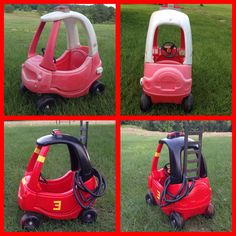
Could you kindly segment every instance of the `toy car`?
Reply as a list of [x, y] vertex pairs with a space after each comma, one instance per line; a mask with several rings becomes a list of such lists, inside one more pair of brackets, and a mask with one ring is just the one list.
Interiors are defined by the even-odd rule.
[[[182, 12], [181, 13], [179, 7], [173, 7], [164, 6], [162, 9], [152, 13], [150, 20], [146, 41], [146, 45], [144, 67], [144, 76], [141, 78], [140, 83], [142, 87], [142, 94], [140, 102], [140, 107], [143, 112], [150, 110], [152, 104], [163, 103], [169, 103], [182, 104], [183, 108], [185, 112], [190, 112], [193, 105], [193, 97], [191, 93], [192, 81], [192, 39], [190, 23], [188, 16]], [[180, 28], [180, 43], [179, 48], [174, 42], [168, 41], [160, 45], [159, 36], [159, 28], [164, 25], [176, 26]]]
[[[93, 206], [97, 198], [102, 196], [106, 188], [106, 182], [100, 173], [94, 168], [91, 165], [88, 153], [86, 147], [76, 138], [69, 135], [63, 134], [58, 130], [53, 130], [52, 134], [41, 137], [37, 141], [37, 145], [31, 157], [27, 168], [19, 186], [18, 195], [18, 203], [20, 208], [25, 212], [20, 221], [23, 229], [30, 231], [38, 228], [40, 224], [40, 214], [55, 219], [75, 219], [79, 217], [84, 223], [94, 222], [98, 216]], [[55, 179], [47, 179], [42, 175], [41, 171], [48, 152], [51, 145], [67, 145], [70, 155], [71, 169], [62, 177]]]
[[[37, 107], [39, 111], [44, 112], [50, 111], [57, 101], [56, 98], [59, 96], [65, 98], [72, 98], [84, 96], [90, 92], [93, 94], [97, 94], [103, 92], [105, 87], [102, 83], [98, 81], [103, 71], [102, 63], [98, 52], [98, 48], [96, 36], [93, 26], [87, 17], [77, 12], [72, 11], [66, 6], [57, 6], [55, 11], [42, 16], [39, 26], [36, 31], [30, 46], [27, 59], [22, 66], [22, 77], [21, 91], [24, 92], [28, 90], [39, 95], [37, 103]], [[64, 22], [67, 35], [67, 50], [57, 59], [54, 57], [57, 38], [62, 22]], [[51, 31], [47, 43], [46, 48], [42, 48], [42, 55], [38, 55], [36, 52], [37, 45], [46, 23], [52, 23]], [[80, 44], [77, 22], [80, 22], [86, 32], [88, 41], [88, 47]]]
[[[149, 193], [145, 196], [146, 202], [150, 205], [158, 205], [165, 214], [169, 216], [171, 226], [175, 229], [182, 229], [185, 221], [191, 217], [202, 214], [209, 218], [213, 217], [215, 211], [212, 202], [212, 190], [207, 175], [207, 170], [205, 161], [201, 151], [202, 149], [202, 131], [198, 132], [190, 132], [186, 128], [185, 133], [181, 132], [173, 132], [168, 134], [167, 138], [161, 139], [155, 153], [152, 164], [151, 172], [148, 178], [148, 183]], [[167, 145], [169, 152], [169, 162], [162, 168], [158, 169], [158, 163], [161, 151], [164, 144]], [[190, 133], [191, 134], [199, 135], [199, 142], [189, 138]]]

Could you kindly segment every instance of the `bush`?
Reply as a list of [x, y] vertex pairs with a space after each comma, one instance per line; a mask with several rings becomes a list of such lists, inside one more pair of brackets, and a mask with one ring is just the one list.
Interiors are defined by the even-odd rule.
[[4, 7], [4, 11], [7, 13], [13, 13], [14, 11], [14, 6], [10, 4], [6, 4]]
[[168, 132], [173, 131], [180, 131], [184, 130], [184, 125], [188, 125], [192, 131], [197, 131], [201, 126], [205, 132], [232, 132], [232, 126], [231, 121], [187, 121], [189, 122], [183, 121], [122, 121], [121, 125], [134, 125], [142, 128], [147, 130], [154, 131]]

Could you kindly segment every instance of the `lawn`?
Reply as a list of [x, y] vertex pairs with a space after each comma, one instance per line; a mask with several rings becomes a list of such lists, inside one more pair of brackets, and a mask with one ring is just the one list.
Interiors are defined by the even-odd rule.
[[[37, 94], [28, 94], [22, 95], [19, 91], [19, 87], [21, 83], [21, 65], [26, 60], [29, 46], [40, 20], [39, 15], [35, 13], [17, 12], [18, 13], [9, 14], [5, 13], [4, 16], [4, 70], [5, 115], [32, 115], [37, 114], [36, 103]], [[103, 114], [110, 115], [114, 114], [115, 100], [115, 24], [94, 24], [95, 31], [97, 36], [99, 52], [103, 65], [104, 71], [101, 80], [105, 85], [106, 87], [104, 94], [97, 96], [88, 95], [80, 98], [67, 99], [58, 104], [54, 112], [57, 115], [99, 115]], [[66, 37], [64, 25], [63, 23], [58, 37], [55, 56], [57, 58], [63, 53], [66, 48]], [[39, 54], [42, 54], [41, 48], [45, 48], [48, 36], [51, 26], [47, 24], [39, 43], [37, 50]], [[87, 42], [85, 31], [79, 25], [80, 39], [82, 44]]]
[[[210, 115], [222, 114], [227, 115], [231, 114], [231, 63], [232, 15], [232, 5], [217, 5], [213, 4], [209, 5], [205, 4], [202, 8], [198, 3], [197, 5], [181, 5], [183, 8], [183, 12], [189, 16], [192, 30], [193, 48], [193, 71], [192, 77], [193, 79], [192, 92], [194, 99], [194, 107], [191, 114]], [[129, 4], [131, 5], [121, 5], [121, 113], [125, 115], [137, 114], [150, 115], [165, 115], [184, 114], [182, 107], [172, 104], [160, 104], [153, 106], [151, 112], [145, 114], [140, 111], [139, 104], [141, 94], [140, 79], [143, 75], [143, 67], [146, 37], [150, 17], [153, 12], [159, 9], [159, 4], [139, 5]], [[164, 29], [162, 40], [169, 41], [173, 38], [176, 42], [176, 31], [171, 31]]]
[[[156, 206], [148, 206], [145, 201], [145, 196], [148, 191], [147, 182], [147, 177], [150, 173], [152, 158], [155, 152], [157, 143], [159, 139], [164, 137], [163, 135], [151, 136], [144, 136], [129, 134], [122, 132], [121, 141], [121, 225], [122, 231], [172, 231], [168, 221], [168, 217]], [[183, 231], [193, 232], [194, 231], [231, 231], [232, 193], [231, 185], [232, 181], [231, 174], [231, 137], [222, 137], [218, 136], [208, 137], [203, 137], [203, 152], [205, 156], [208, 170], [208, 175], [213, 192], [213, 203], [215, 207], [216, 213], [213, 219], [206, 220], [203, 216], [197, 216], [190, 219], [186, 222]], [[160, 159], [160, 167], [168, 162], [167, 147], [163, 149]]]
[[[91, 224], [83, 224], [78, 220], [60, 221], [54, 220], [44, 217], [41, 225], [38, 231], [89, 231], [115, 231], [115, 129], [114, 125], [90, 125], [89, 129], [88, 150], [91, 160], [93, 166], [100, 171], [105, 178], [107, 183], [107, 189], [105, 195], [97, 200], [95, 206], [98, 215], [96, 223]], [[52, 125], [50, 126], [29, 126], [17, 127], [5, 126], [5, 139], [4, 168], [4, 221], [5, 231], [21, 231], [20, 220], [23, 213], [18, 207], [17, 202], [17, 193], [20, 181], [28, 164], [29, 158], [34, 149], [36, 139], [43, 135], [50, 133], [53, 128], [59, 128], [62, 132], [70, 134], [78, 137], [79, 133], [79, 126], [73, 125]], [[43, 167], [43, 174], [48, 178], [55, 178], [64, 175], [70, 167], [68, 152], [62, 144], [60, 147], [52, 146]]]

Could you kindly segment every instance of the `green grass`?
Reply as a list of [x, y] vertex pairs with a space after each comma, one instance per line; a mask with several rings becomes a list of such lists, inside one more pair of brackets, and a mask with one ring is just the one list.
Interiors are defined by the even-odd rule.
[[[152, 160], [158, 140], [164, 136], [138, 136], [122, 134], [121, 141], [121, 225], [122, 231], [172, 231], [171, 227], [168, 222], [168, 217], [156, 206], [151, 207], [146, 204], [145, 199], [145, 195], [148, 191], [147, 182], [147, 177], [150, 172]], [[203, 140], [203, 152], [206, 158], [208, 170], [208, 175], [213, 192], [213, 201], [216, 211], [214, 218], [208, 220], [201, 216], [197, 216], [192, 218], [187, 221], [183, 230], [191, 232], [196, 231], [231, 231], [232, 193], [231, 186], [232, 182], [231, 173], [231, 137], [205, 137]], [[167, 146], [163, 149], [160, 159], [160, 167], [168, 162]]]
[[[21, 81], [21, 65], [26, 59], [29, 46], [34, 34], [34, 32], [40, 21], [39, 16], [35, 13], [24, 13], [18, 12], [13, 14], [4, 14], [4, 38], [5, 42], [4, 53], [4, 72], [5, 78], [4, 82], [5, 104], [5, 115], [32, 115], [37, 114], [36, 101], [37, 95], [33, 94], [20, 95], [19, 88]], [[97, 96], [88, 95], [80, 98], [66, 99], [66, 101], [59, 104], [53, 113], [60, 115], [99, 115], [103, 114], [110, 115], [114, 114], [115, 100], [115, 24], [95, 24], [94, 26], [97, 37], [100, 57], [103, 63], [104, 72], [100, 80], [105, 84], [106, 89], [103, 95]], [[55, 55], [56, 58], [62, 54], [66, 48], [66, 37], [64, 25], [63, 23], [58, 37]], [[50, 29], [47, 24], [38, 45], [38, 53], [41, 54], [41, 48], [45, 47]], [[79, 30], [81, 43], [86, 43], [87, 39], [85, 33], [80, 25]]]
[[[227, 115], [231, 114], [231, 59], [232, 11], [232, 5], [217, 5], [213, 4], [209, 5], [205, 4], [202, 8], [198, 3], [197, 5], [182, 5], [184, 13], [188, 14], [191, 23], [193, 43], [193, 72], [192, 76], [193, 80], [192, 92], [194, 97], [194, 107], [191, 114], [199, 114], [203, 115], [214, 114], [222, 114]], [[121, 5], [121, 113], [126, 115], [135, 114], [141, 114], [139, 104], [141, 93], [141, 89], [139, 81], [143, 74], [143, 67], [146, 37], [150, 17], [153, 12], [159, 9], [159, 5], [137, 5], [132, 4], [128, 5]], [[172, 104], [159, 104], [154, 106], [151, 111], [146, 115], [162, 114], [166, 115], [177, 114], [184, 114], [182, 107]], [[163, 32], [162, 42], [166, 40], [171, 41], [176, 41], [176, 31], [173, 32], [166, 29]]]
[[[98, 169], [105, 178], [107, 182], [107, 189], [105, 195], [97, 200], [95, 207], [98, 214], [97, 221], [92, 224], [82, 224], [78, 219], [66, 221], [53, 220], [45, 217], [38, 231], [115, 231], [115, 141], [115, 129], [114, 125], [90, 125], [89, 130], [88, 150], [91, 160], [93, 166]], [[31, 155], [35, 147], [35, 143], [36, 139], [43, 135], [50, 133], [53, 128], [59, 128], [62, 132], [71, 134], [78, 137], [79, 131], [79, 126], [73, 125], [56, 125], [54, 126], [38, 126], [32, 127], [28, 126], [18, 127], [13, 127], [5, 126], [5, 143], [4, 166], [4, 217], [5, 231], [21, 231], [20, 220], [23, 213], [18, 207], [17, 202], [17, 193], [20, 181], [23, 175]], [[63, 145], [57, 147], [52, 145], [49, 152], [42, 171], [47, 178], [55, 178], [63, 175], [70, 167], [68, 152]]]

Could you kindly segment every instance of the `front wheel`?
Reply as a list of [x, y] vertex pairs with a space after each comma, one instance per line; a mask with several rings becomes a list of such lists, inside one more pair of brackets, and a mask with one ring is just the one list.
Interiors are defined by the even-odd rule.
[[140, 109], [144, 112], [146, 112], [150, 110], [152, 105], [152, 102], [150, 97], [144, 93], [142, 93], [140, 101]]
[[182, 106], [184, 111], [185, 112], [187, 113], [191, 111], [193, 107], [193, 97], [191, 93], [190, 95], [184, 98], [182, 102]]
[[22, 227], [22, 229], [26, 230], [27, 231], [34, 231], [39, 228], [40, 224], [40, 219], [37, 214], [33, 213], [25, 213], [22, 217], [20, 221], [20, 223]]
[[184, 220], [180, 214], [176, 212], [172, 212], [169, 217], [170, 224], [174, 230], [179, 230], [183, 228], [184, 224]]
[[154, 198], [151, 192], [148, 192], [145, 197], [146, 203], [151, 206], [156, 205], [156, 203]]
[[87, 208], [89, 209], [84, 209], [80, 215], [80, 220], [81, 218], [82, 223], [91, 223], [95, 222], [97, 217], [97, 213], [95, 209], [93, 208]]
[[207, 208], [204, 214], [205, 217], [209, 219], [213, 218], [213, 217], [215, 213], [215, 209], [213, 204], [211, 203], [210, 203]]
[[54, 96], [50, 95], [43, 95], [39, 97], [37, 101], [37, 107], [38, 111], [45, 114], [49, 114], [53, 113], [53, 109], [55, 108], [56, 104], [56, 98]]
[[105, 88], [104, 84], [96, 80], [91, 86], [89, 92], [93, 95], [98, 95], [104, 92]]

